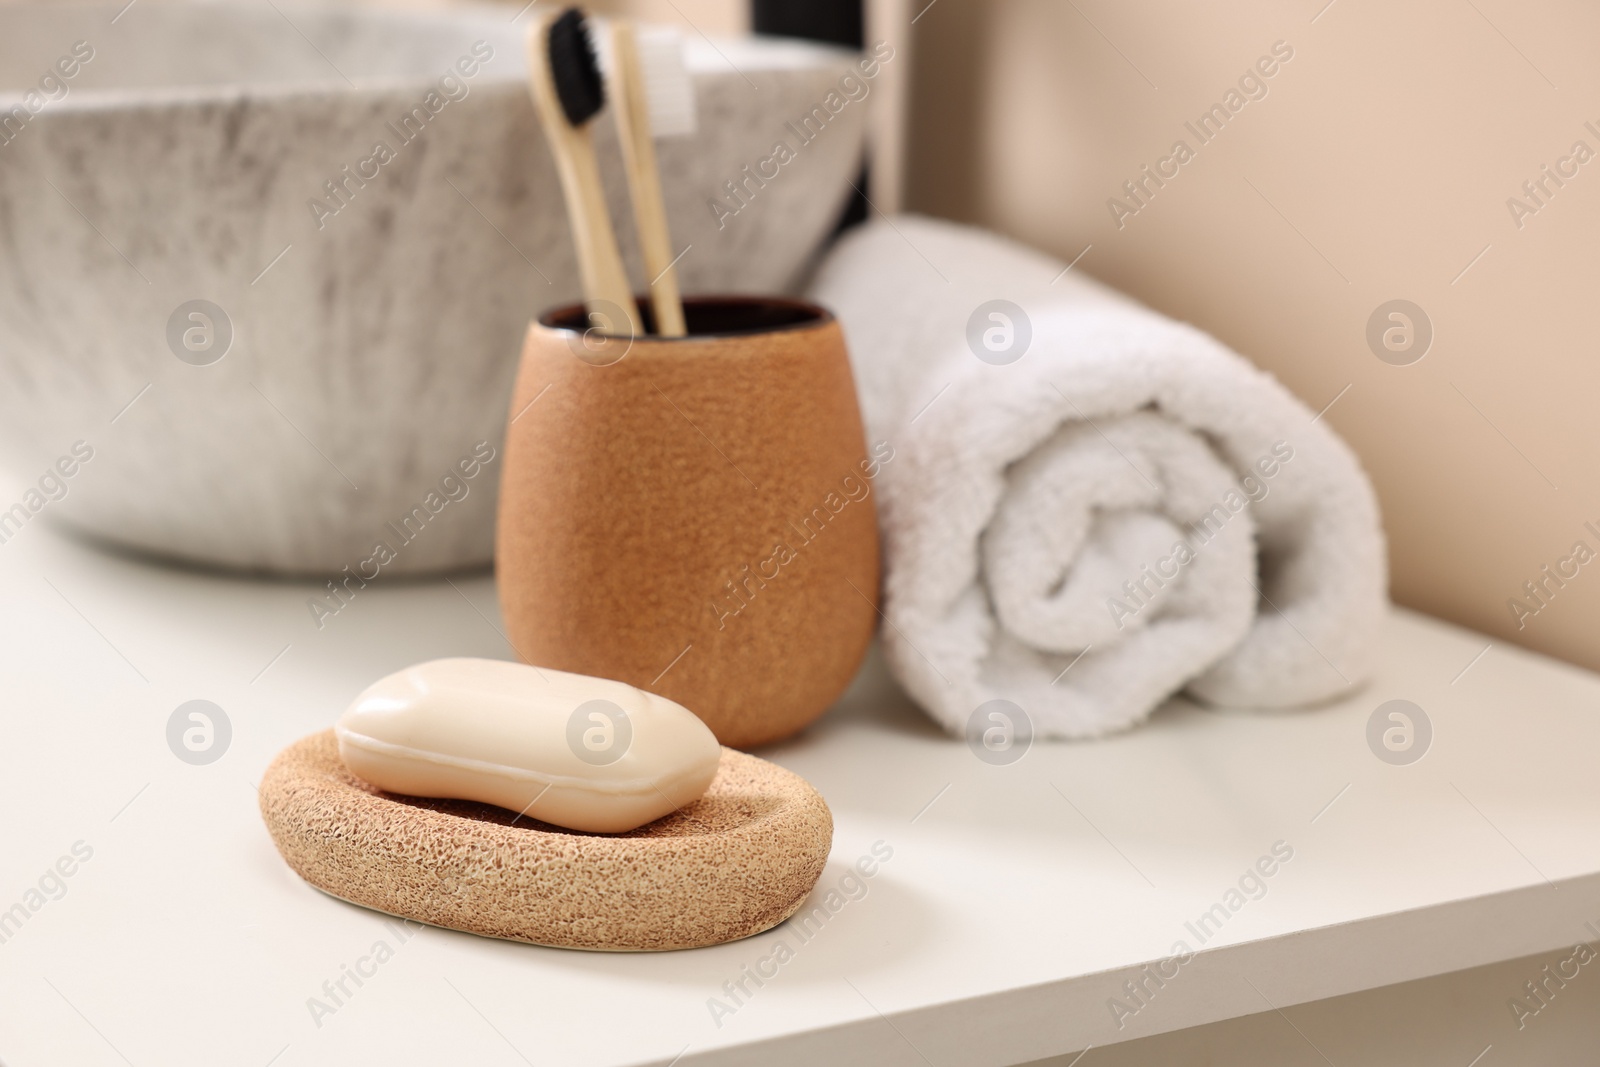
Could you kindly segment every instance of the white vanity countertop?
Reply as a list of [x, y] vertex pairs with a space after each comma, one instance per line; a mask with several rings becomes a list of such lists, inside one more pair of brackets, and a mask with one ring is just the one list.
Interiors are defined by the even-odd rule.
[[[257, 814], [255, 784], [277, 750], [326, 726], [373, 679], [416, 661], [443, 656], [507, 656], [490, 578], [375, 582], [319, 631], [305, 605], [312, 583], [258, 582], [174, 570], [106, 555], [32, 524], [0, 549], [0, 803], [6, 813], [0, 869], [0, 1006], [0, 1059], [9, 1064], [546, 1064], [1009, 1064], [1595, 940], [1600, 921], [1600, 677], [1404, 611], [1389, 618], [1382, 676], [1351, 700], [1308, 713], [1246, 714], [1172, 704], [1141, 729], [1097, 743], [1035, 744], [1018, 763], [993, 767], [938, 731], [898, 694], [874, 662], [840, 706], [798, 739], [760, 753], [807, 777], [827, 799], [837, 820], [833, 856], [809, 905], [835, 908], [808, 938], [790, 925], [716, 949], [650, 955], [573, 953], [425, 928], [398, 933], [384, 918], [303, 885], [279, 858]], [[1365, 740], [1370, 713], [1391, 698], [1416, 702], [1432, 721], [1432, 747], [1418, 763], [1381, 762]], [[168, 716], [193, 698], [220, 705], [232, 725], [231, 745], [217, 762], [192, 767], [167, 748]], [[1145, 964], [1200, 945], [1192, 925], [1217, 904], [1205, 949], [1135, 1001], [1122, 987]], [[1293, 856], [1243, 893], [1229, 894], [1273, 846]], [[849, 866], [875, 848], [893, 855], [858, 882]], [[1458, 1061], [1466, 1065], [1489, 1040], [1464, 1027]], [[335, 1002], [329, 993], [349, 966], [367, 974]], [[1503, 1023], [1499, 1000], [1480, 1014]]]

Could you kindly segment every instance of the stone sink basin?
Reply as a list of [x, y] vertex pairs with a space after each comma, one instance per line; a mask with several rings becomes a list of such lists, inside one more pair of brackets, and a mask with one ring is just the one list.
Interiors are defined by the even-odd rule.
[[[0, 502], [0, 544], [51, 521], [123, 548], [216, 567], [339, 578], [350, 571], [413, 574], [489, 563], [506, 407], [526, 322], [545, 308], [579, 299], [576, 266], [556, 176], [525, 88], [524, 15], [512, 9], [464, 9], [432, 14], [318, 10], [266, 4], [171, 6], [0, 6], [0, 461], [21, 487]], [[855, 68], [852, 54], [777, 40], [705, 41], [690, 33], [685, 45], [698, 96], [699, 133], [658, 145], [684, 292], [782, 292], [795, 288], [838, 220], [859, 163], [870, 83], [859, 83], [826, 123], [801, 124]], [[636, 287], [645, 288], [613, 127], [604, 113], [596, 131], [613, 214]], [[770, 162], [780, 141], [792, 159]]]

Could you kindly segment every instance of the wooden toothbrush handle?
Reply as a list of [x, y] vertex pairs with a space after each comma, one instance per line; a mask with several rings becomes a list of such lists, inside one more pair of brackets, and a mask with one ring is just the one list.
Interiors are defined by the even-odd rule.
[[626, 323], [602, 322], [594, 324], [609, 333], [644, 336], [643, 323], [629, 284], [607, 208], [591, 136], [587, 127], [573, 128], [562, 111], [548, 66], [546, 41], [550, 17], [535, 25], [528, 38], [530, 86], [535, 105], [557, 166], [575, 242], [585, 299], [591, 314], [613, 317], [602, 304], [620, 308]]
[[650, 283], [655, 322], [661, 337], [683, 337], [687, 332], [659, 174], [653, 136], [648, 122], [649, 108], [642, 79], [633, 27], [627, 20], [617, 19], [610, 25], [613, 49], [616, 117], [642, 255]]
[[[606, 301], [620, 308], [628, 320], [626, 327], [629, 336], [643, 336], [645, 332], [643, 321], [634, 299], [609, 216], [599, 169], [589, 131], [562, 124], [562, 129], [571, 136], [572, 143], [562, 177], [570, 206], [575, 204], [572, 221], [575, 240], [579, 250], [580, 268], [589, 302]], [[623, 334], [622, 324], [600, 323], [605, 332]]]

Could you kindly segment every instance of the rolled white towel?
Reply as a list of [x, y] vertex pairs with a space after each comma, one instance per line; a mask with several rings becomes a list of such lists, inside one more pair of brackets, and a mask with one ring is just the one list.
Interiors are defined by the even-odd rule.
[[1367, 680], [1386, 596], [1385, 550], [1374, 493], [1350, 449], [1277, 381], [1203, 333], [1151, 311], [1047, 257], [982, 231], [914, 216], [860, 227], [823, 262], [810, 296], [837, 313], [847, 336], [869, 435], [895, 448], [878, 478], [885, 543], [885, 654], [900, 683], [943, 727], [962, 733], [981, 704], [999, 697], [1025, 710], [1035, 736], [1084, 737], [1128, 727], [1179, 690], [1218, 705], [1276, 708], [1321, 702]]

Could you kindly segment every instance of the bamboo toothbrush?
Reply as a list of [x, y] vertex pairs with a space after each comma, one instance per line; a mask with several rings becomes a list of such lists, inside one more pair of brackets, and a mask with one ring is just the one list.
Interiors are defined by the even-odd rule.
[[[605, 103], [604, 86], [584, 16], [577, 7], [541, 19], [531, 28], [528, 41], [530, 90], [557, 165], [574, 237], [591, 324], [607, 333], [642, 336], [643, 325], [629, 285], [604, 197], [589, 124]], [[607, 321], [619, 314], [628, 320], [624, 323]]]
[[682, 337], [687, 332], [675, 268], [676, 261], [666, 215], [654, 143], [655, 138], [693, 134], [696, 124], [693, 86], [683, 61], [681, 41], [672, 31], [637, 31], [629, 21], [618, 19], [611, 22], [612, 77], [615, 113], [643, 260], [649, 277], [655, 324], [661, 337]]

